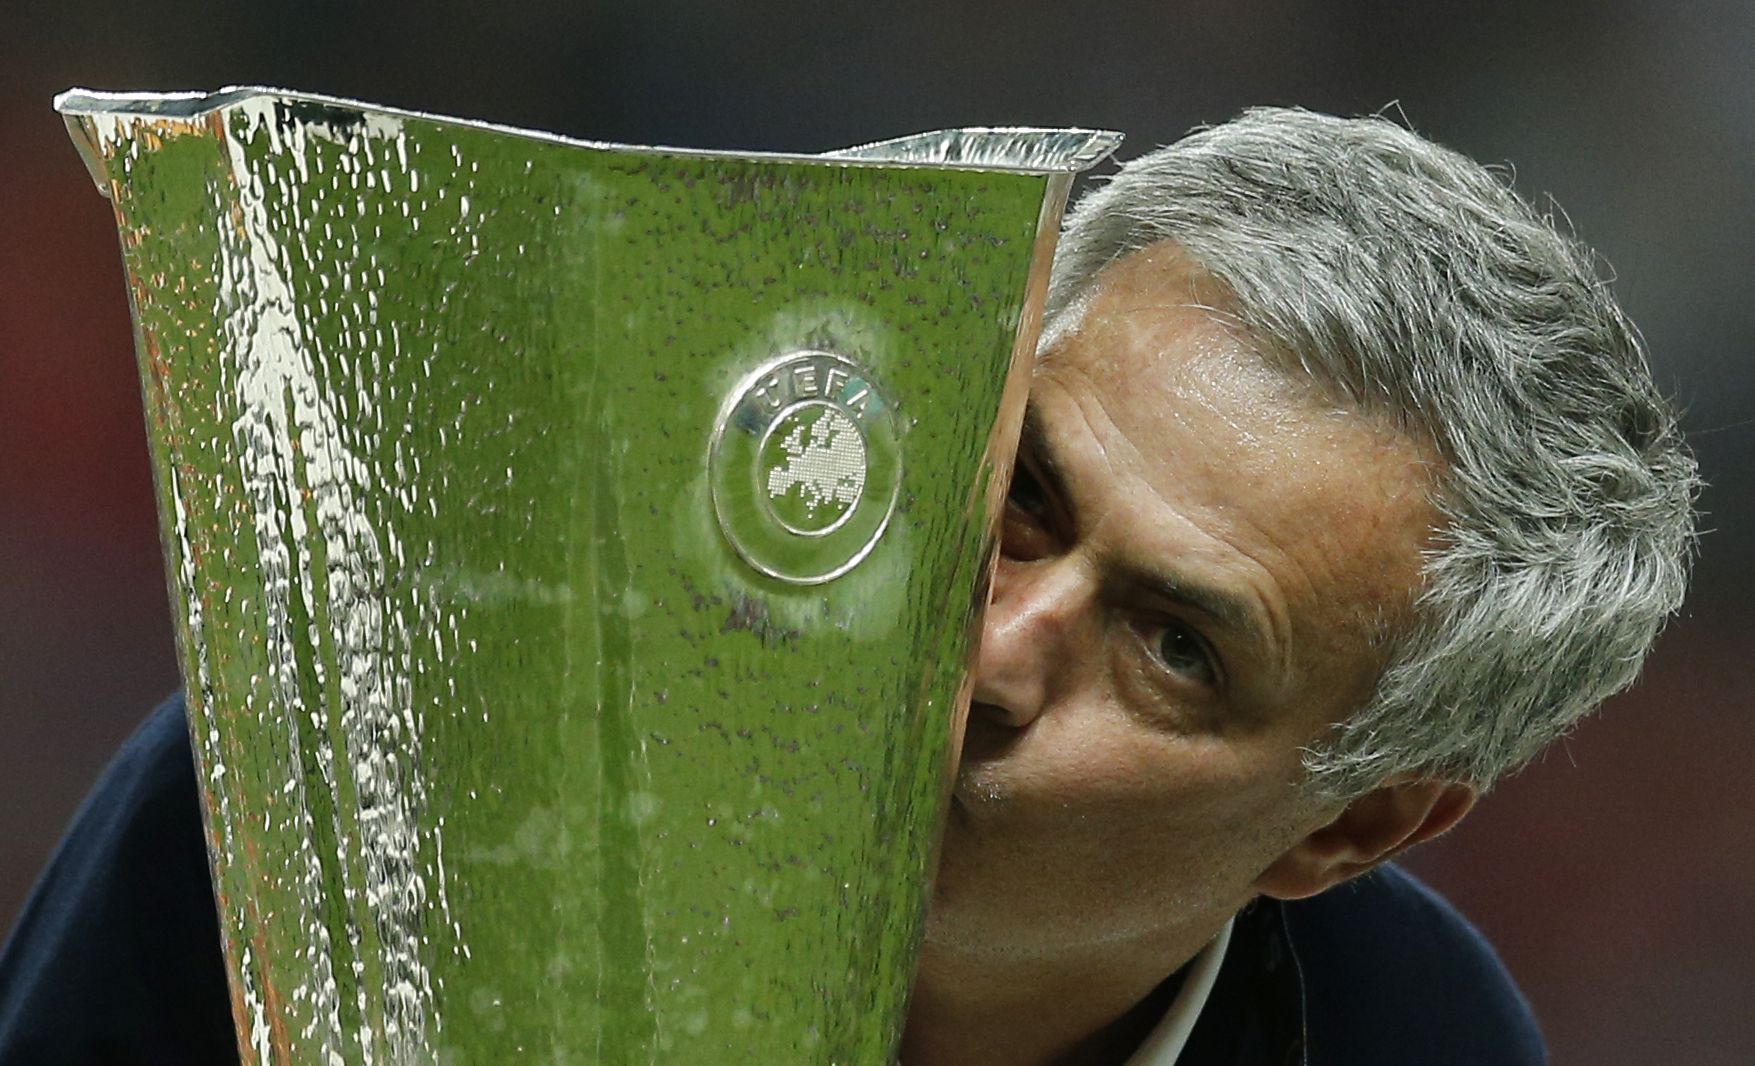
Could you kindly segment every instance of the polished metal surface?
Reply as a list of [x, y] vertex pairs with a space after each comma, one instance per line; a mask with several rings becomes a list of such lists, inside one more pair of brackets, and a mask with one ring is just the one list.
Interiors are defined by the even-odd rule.
[[826, 153], [834, 158], [895, 163], [934, 164], [1031, 171], [1077, 171], [1088, 169], [1105, 159], [1120, 145], [1121, 135], [1112, 132], [1077, 129], [1007, 128], [983, 128], [945, 130], [906, 136]]
[[956, 131], [814, 158], [599, 145], [268, 89], [204, 95], [68, 94], [57, 101], [117, 219], [139, 340], [140, 367], [241, 1051], [255, 1063], [883, 1063], [894, 1054], [991, 536], [1018, 421], [1059, 212], [1073, 171], [1113, 148], [1113, 135], [1072, 131]]

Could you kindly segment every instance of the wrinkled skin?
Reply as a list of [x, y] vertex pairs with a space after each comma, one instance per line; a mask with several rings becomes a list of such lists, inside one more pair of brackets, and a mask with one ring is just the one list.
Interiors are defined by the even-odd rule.
[[974, 680], [974, 698], [903, 1056], [908, 1066], [1122, 1062], [1162, 1007], [1134, 1009], [1254, 895], [1308, 896], [1455, 822], [1473, 795], [1438, 782], [1394, 781], [1349, 807], [1319, 804], [1298, 790], [1300, 751], [1367, 699], [1384, 663], [1383, 634], [1407, 619], [1434, 524], [1427, 452], [1364, 415], [1329, 404], [1248, 349], [1222, 315], [1225, 295], [1170, 244], [1127, 256], [1105, 271], [1078, 325], [1049, 340], [1039, 359]]

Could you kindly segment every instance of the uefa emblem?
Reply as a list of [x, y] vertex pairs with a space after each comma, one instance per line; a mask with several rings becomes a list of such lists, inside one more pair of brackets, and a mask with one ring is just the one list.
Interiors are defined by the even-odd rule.
[[900, 419], [892, 404], [864, 370], [843, 356], [805, 349], [778, 357], [742, 381], [715, 429], [709, 462], [713, 501], [720, 526], [730, 544], [751, 567], [776, 579], [800, 585], [825, 582], [845, 574], [866, 557], [884, 531], [894, 509], [901, 478]]

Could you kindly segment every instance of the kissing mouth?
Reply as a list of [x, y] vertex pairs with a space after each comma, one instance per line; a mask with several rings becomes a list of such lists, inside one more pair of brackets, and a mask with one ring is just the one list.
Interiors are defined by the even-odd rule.
[[979, 768], [965, 767], [957, 776], [951, 791], [951, 807], [968, 817], [978, 809], [992, 807], [1005, 801], [1006, 796], [1004, 787], [997, 781], [982, 773]]

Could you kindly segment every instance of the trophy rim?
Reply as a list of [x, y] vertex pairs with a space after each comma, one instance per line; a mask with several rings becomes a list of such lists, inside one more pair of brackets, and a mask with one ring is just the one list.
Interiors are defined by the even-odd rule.
[[[543, 142], [618, 154], [885, 168], [904, 167], [1049, 176], [1083, 172], [1110, 156], [1122, 142], [1121, 132], [1083, 127], [999, 126], [955, 127], [892, 138], [817, 154], [630, 144], [581, 138], [501, 123], [370, 103], [352, 98], [258, 85], [232, 85], [213, 91], [114, 91], [74, 87], [54, 96], [54, 110], [71, 120], [126, 116], [157, 117], [188, 121], [257, 101], [300, 103], [356, 112], [364, 116], [417, 121], [481, 130]], [[1003, 158], [1009, 149], [1017, 158]]]

